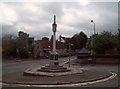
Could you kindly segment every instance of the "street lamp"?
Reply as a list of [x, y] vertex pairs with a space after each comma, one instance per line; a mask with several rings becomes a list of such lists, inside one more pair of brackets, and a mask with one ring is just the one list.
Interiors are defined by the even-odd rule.
[[91, 22], [92, 23], [94, 24], [94, 36], [95, 34], [95, 23], [92, 19]]
[[[95, 36], [93, 36], [92, 40], [93, 44], [93, 58], [95, 62]], [[94, 24], [94, 31], [93, 35], [96, 35], [95, 34], [95, 23], [92, 19], [91, 22], [92, 23]]]

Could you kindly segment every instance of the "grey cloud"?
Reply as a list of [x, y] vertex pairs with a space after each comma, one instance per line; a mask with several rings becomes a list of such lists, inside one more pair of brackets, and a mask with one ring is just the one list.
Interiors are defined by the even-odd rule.
[[[87, 8], [88, 12], [90, 10], [93, 15], [97, 13], [98, 13], [100, 17], [98, 18], [100, 19], [94, 19], [96, 26], [96, 31], [97, 33], [101, 32], [105, 30], [110, 31], [114, 33], [116, 33], [118, 28], [118, 18], [117, 7], [117, 3], [107, 3], [103, 2], [105, 3], [91, 3]], [[73, 23], [69, 25], [75, 28], [76, 29], [80, 29], [78, 30], [84, 29], [85, 33], [86, 31], [88, 35], [91, 35], [92, 28], [91, 30], [90, 23], [91, 25], [90, 20], [93, 18], [89, 19], [91, 18], [79, 18], [77, 17], [79, 20], [74, 23]], [[78, 11], [80, 11], [79, 9]]]
[[[43, 3], [42, 5], [42, 9], [44, 9], [47, 14], [52, 15], [58, 15], [56, 16], [61, 17], [64, 13], [62, 9], [63, 3], [61, 2], [51, 2], [47, 3]], [[47, 17], [48, 17], [48, 16], [47, 15]]]
[[12, 34], [13, 35], [17, 36], [17, 33], [16, 35], [17, 31], [17, 30], [14, 25], [10, 24], [2, 24], [2, 35]]
[[[27, 3], [29, 4], [27, 5], [32, 4], [38, 9], [34, 12], [29, 8], [25, 8], [26, 3], [25, 2], [21, 3], [3, 3], [7, 6], [14, 9], [17, 14], [18, 18], [16, 22], [13, 23], [13, 24], [15, 23], [15, 25], [9, 26], [4, 25], [4, 29], [8, 29], [3, 31], [4, 34], [12, 31], [10, 30], [13, 29], [12, 34], [17, 34], [17, 30], [15, 28], [16, 25], [23, 25], [26, 27], [27, 26], [31, 26], [31, 28], [25, 30], [31, 35], [29, 36], [33, 36], [36, 38], [40, 38], [44, 36], [48, 36], [49, 38], [52, 34], [52, 31], [51, 26], [53, 22], [53, 15], [56, 15], [57, 17], [57, 24], [60, 25], [66, 26], [68, 27], [67, 30], [64, 26], [62, 29], [58, 28], [58, 34], [69, 36], [73, 36], [74, 34], [79, 32], [82, 31], [86, 33], [89, 37], [91, 35], [92, 31], [90, 20], [94, 18], [86, 17], [79, 17], [81, 16], [74, 14], [76, 13], [72, 13], [70, 14], [76, 18], [77, 19], [74, 19], [68, 23], [67, 24], [65, 20], [60, 21], [62, 17], [66, 14], [67, 15], [69, 15], [64, 12], [64, 7], [67, 11], [68, 10], [72, 9], [77, 11], [78, 12], [82, 13], [82, 11], [86, 11], [85, 10], [89, 12], [88, 15], [92, 15], [97, 14], [99, 15], [99, 18], [94, 19], [94, 20], [96, 24], [96, 31], [99, 32], [106, 30], [108, 31], [117, 32], [118, 18], [118, 13], [117, 8], [118, 10], [117, 2], [106, 2], [102, 3], [98, 2], [92, 2], [88, 4], [88, 6], [83, 7], [77, 2], [47, 2], [41, 3], [43, 2], [37, 3]], [[72, 28], [72, 30], [69, 29]]]
[[120, 28], [120, 1], [118, 4], [118, 28]]

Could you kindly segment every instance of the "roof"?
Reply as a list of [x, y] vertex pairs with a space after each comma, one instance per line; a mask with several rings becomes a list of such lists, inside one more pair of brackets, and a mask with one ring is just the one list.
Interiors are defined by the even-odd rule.
[[36, 43], [42, 46], [42, 48], [49, 48], [50, 44], [50, 41], [46, 40], [38, 40], [34, 42], [36, 42]]
[[70, 37], [61, 36], [60, 34], [59, 39], [61, 43], [62, 39], [64, 42], [71, 39]]
[[79, 53], [89, 53], [91, 52], [87, 49], [86, 48], [82, 48]]
[[[43, 49], [52, 49], [53, 47], [53, 42], [52, 41], [44, 40], [39, 40], [35, 41], [36, 43], [41, 45]], [[56, 41], [56, 48], [59, 49], [64, 49], [65, 47], [63, 42]]]

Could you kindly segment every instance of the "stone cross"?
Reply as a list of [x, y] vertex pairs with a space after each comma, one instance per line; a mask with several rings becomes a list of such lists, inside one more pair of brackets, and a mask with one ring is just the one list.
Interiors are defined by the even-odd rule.
[[56, 17], [54, 15], [54, 21], [52, 25], [53, 37], [53, 50], [50, 56], [50, 65], [53, 66], [58, 66], [59, 65], [58, 58], [58, 53], [56, 51], [56, 36], [57, 26], [56, 21]]
[[56, 21], [56, 17], [54, 15], [54, 23], [52, 24], [53, 34], [53, 52], [55, 55], [56, 49], [56, 34], [57, 28], [56, 30], [57, 26], [55, 19]]

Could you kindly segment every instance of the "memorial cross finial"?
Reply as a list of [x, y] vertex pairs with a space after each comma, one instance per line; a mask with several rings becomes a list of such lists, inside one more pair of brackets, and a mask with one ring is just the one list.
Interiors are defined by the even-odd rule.
[[54, 23], [56, 23], [56, 16], [54, 14]]

